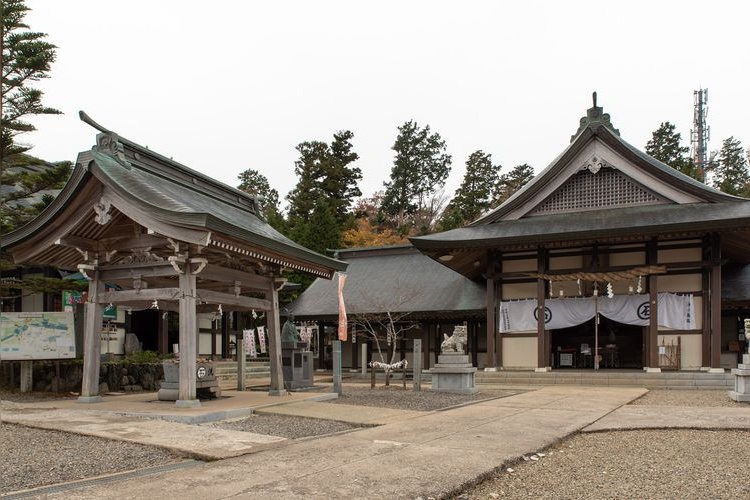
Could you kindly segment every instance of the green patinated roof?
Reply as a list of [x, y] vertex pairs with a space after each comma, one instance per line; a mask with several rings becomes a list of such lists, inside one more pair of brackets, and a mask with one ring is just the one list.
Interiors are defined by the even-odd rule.
[[642, 169], [664, 182], [693, 195], [707, 202], [740, 201], [745, 200], [728, 194], [706, 185], [655, 159], [622, 139], [618, 131], [611, 123], [609, 115], [603, 112], [603, 108], [594, 105], [581, 120], [578, 131], [572, 136], [570, 145], [542, 171], [501, 205], [470, 224], [472, 226], [502, 222], [503, 217], [523, 204], [542, 189], [558, 172], [562, 168], [592, 140], [597, 138], [636, 164]]
[[561, 213], [461, 228], [425, 236], [411, 238], [412, 243], [419, 249], [496, 247], [504, 245], [533, 244], [591, 239], [607, 236], [652, 236], [671, 232], [716, 231], [750, 225], [750, 201], [741, 202], [676, 204], [670, 205], [655, 205], [571, 213]]
[[81, 153], [71, 179], [54, 203], [31, 223], [3, 238], [6, 248], [27, 240], [53, 221], [92, 176], [126, 200], [138, 206], [158, 221], [180, 227], [204, 229], [216, 234], [230, 237], [273, 252], [328, 269], [330, 273], [347, 269], [346, 263], [316, 253], [294, 242], [281, 234], [261, 218], [255, 198], [117, 135], [89, 121], [93, 125], [104, 132], [97, 137], [97, 145], [88, 152]]
[[[476, 283], [436, 262], [410, 246], [399, 246], [338, 251], [339, 258], [348, 262], [347, 280], [343, 289], [347, 314], [394, 312], [409, 312], [438, 315], [457, 313], [469, 314], [484, 310], [486, 293], [483, 285]], [[286, 308], [299, 320], [327, 317], [335, 317], [338, 313], [337, 280], [325, 280], [317, 279], [300, 297]]]

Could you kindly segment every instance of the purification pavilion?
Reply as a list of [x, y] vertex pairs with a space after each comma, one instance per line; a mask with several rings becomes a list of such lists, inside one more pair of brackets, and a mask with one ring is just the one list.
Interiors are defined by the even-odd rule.
[[[110, 304], [137, 309], [151, 307], [179, 312], [179, 346], [180, 368], [178, 406], [197, 406], [196, 391], [197, 313], [214, 311], [253, 310], [266, 312], [271, 364], [270, 394], [285, 394], [282, 378], [278, 294], [284, 270], [295, 270], [326, 279], [346, 269], [346, 263], [317, 254], [287, 239], [267, 224], [260, 214], [258, 200], [105, 129], [81, 112], [81, 119], [100, 131], [93, 149], [79, 154], [70, 180], [56, 199], [38, 218], [16, 231], [4, 236], [3, 246], [17, 264], [39, 264], [79, 270], [90, 280], [84, 320], [84, 375], [80, 402], [99, 402], [100, 335], [103, 309]], [[105, 290], [105, 283], [117, 287], [113, 290]]]

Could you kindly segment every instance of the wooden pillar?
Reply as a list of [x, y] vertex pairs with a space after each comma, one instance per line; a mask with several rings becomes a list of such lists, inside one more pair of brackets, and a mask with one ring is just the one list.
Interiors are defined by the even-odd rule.
[[221, 318], [221, 347], [222, 345], [221, 354], [223, 359], [230, 359], [230, 346], [229, 323], [230, 313], [226, 312], [223, 312]]
[[323, 370], [326, 368], [325, 363], [325, 327], [324, 322], [320, 321], [317, 323], [318, 327], [317, 337], [318, 353], [318, 369]]
[[476, 320], [470, 320], [468, 330], [470, 331], [471, 347], [472, 364], [475, 368], [478, 364], [478, 325]]
[[[503, 363], [503, 336], [499, 330], [499, 319], [496, 314], [496, 321], [493, 327], [493, 336], [495, 339], [495, 352], [496, 366], [502, 369]], [[495, 287], [495, 305], [496, 311], [503, 298], [503, 279], [502, 276], [496, 277], [494, 285]], [[502, 254], [496, 253], [495, 258], [496, 269], [501, 275], [503, 271], [503, 263]]]
[[[649, 322], [647, 339], [648, 367], [648, 371], [660, 371], [658, 359], [658, 276], [653, 274], [648, 276], [649, 302]], [[658, 254], [657, 239], [652, 239], [647, 244], [646, 251], [647, 265], [658, 265]]]
[[711, 362], [710, 366], [711, 370], [721, 370], [721, 362], [720, 358], [721, 352], [721, 257], [720, 234], [713, 234], [711, 241], [711, 280], [710, 301], [711, 343]]
[[[539, 277], [537, 280], [537, 298], [538, 302], [537, 311], [537, 370], [543, 371], [547, 370], [549, 356], [546, 352], [545, 331], [546, 331], [545, 316], [546, 286], [545, 278]], [[537, 270], [538, 274], [546, 274], [546, 269], [547, 253], [546, 249], [540, 248], [537, 254]]]
[[282, 355], [281, 348], [279, 306], [277, 286], [276, 281], [270, 278], [266, 298], [271, 304], [271, 309], [266, 312], [269, 343], [270, 373], [270, 378], [269, 395], [276, 396], [288, 394], [284, 387], [282, 365]]
[[701, 367], [707, 369], [711, 364], [711, 292], [711, 241], [710, 237], [704, 237], [702, 244], [702, 267], [701, 271], [702, 279], [702, 287], [701, 291], [702, 305], [702, 343], [702, 358]]
[[489, 250], [488, 255], [488, 259], [486, 283], [486, 322], [487, 326], [486, 337], [487, 352], [486, 369], [495, 370], [498, 365], [498, 360], [496, 350], [496, 333], [497, 331], [496, 298], [495, 294], [496, 290], [495, 281], [495, 253]]
[[355, 337], [356, 333], [353, 329], [350, 332], [350, 336], [351, 354], [352, 364], [351, 369], [359, 369], [359, 363], [357, 345], [358, 345]]
[[156, 311], [157, 315], [157, 338], [158, 350], [161, 355], [165, 355], [169, 353], [168, 336], [168, 326], [169, 322], [168, 317], [168, 312], [164, 312]]
[[87, 301], [84, 306], [85, 311], [84, 328], [84, 358], [83, 375], [81, 395], [77, 401], [83, 403], [93, 403], [103, 401], [99, 394], [99, 378], [101, 359], [101, 334], [103, 314], [103, 305], [99, 304], [99, 294], [104, 292], [104, 283], [99, 279], [99, 270], [89, 271], [92, 278], [89, 284]]
[[426, 369], [430, 369], [430, 335], [431, 323], [428, 323], [426, 331], [421, 331], [421, 338], [425, 347], [423, 353], [423, 359], [422, 366]]
[[493, 369], [497, 368], [498, 362], [496, 352], [496, 337], [497, 323], [495, 301], [495, 284], [493, 276], [486, 279], [486, 322], [487, 326], [486, 337], [487, 353], [486, 368]]
[[198, 333], [196, 311], [196, 276], [192, 272], [192, 266], [186, 258], [183, 272], [179, 274], [179, 285], [180, 289], [179, 304], [179, 377], [178, 398], [176, 402], [176, 407], [200, 407], [200, 402], [197, 398], [196, 376], [197, 362], [197, 347]]

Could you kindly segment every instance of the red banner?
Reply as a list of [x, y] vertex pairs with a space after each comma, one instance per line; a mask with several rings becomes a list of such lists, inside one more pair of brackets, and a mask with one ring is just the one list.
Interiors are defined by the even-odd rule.
[[343, 289], [346, 279], [346, 274], [338, 273], [338, 303], [339, 307], [338, 328], [338, 336], [340, 341], [347, 341], [347, 318], [343, 294]]

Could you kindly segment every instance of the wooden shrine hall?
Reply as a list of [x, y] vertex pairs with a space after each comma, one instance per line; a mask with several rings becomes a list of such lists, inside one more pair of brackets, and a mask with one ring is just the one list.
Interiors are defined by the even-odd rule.
[[729, 320], [722, 324], [722, 273], [727, 280], [750, 264], [750, 200], [725, 194], [683, 174], [625, 142], [595, 99], [567, 147], [550, 165], [504, 203], [464, 228], [409, 239], [421, 252], [470, 279], [486, 284], [487, 355], [483, 365], [489, 368], [545, 370], [567, 366], [592, 368], [591, 359], [616, 367], [660, 371], [666, 346], [676, 343], [681, 347], [678, 363], [670, 369], [722, 371], [722, 357], [737, 358], [730, 346], [746, 338]]
[[[156, 153], [100, 126], [81, 112], [81, 119], [100, 131], [91, 150], [79, 154], [71, 178], [55, 201], [29, 224], [3, 237], [4, 248], [17, 264], [38, 264], [78, 270], [89, 279], [88, 297], [84, 307], [84, 374], [80, 402], [101, 402], [99, 393], [100, 349], [103, 308], [111, 304], [137, 309], [150, 307], [179, 312], [179, 393], [176, 405], [184, 407], [199, 406], [196, 396], [196, 366], [198, 331], [196, 313], [218, 311], [266, 311], [271, 367], [270, 395], [284, 394], [281, 361], [278, 290], [284, 282], [283, 270], [294, 270], [330, 280], [336, 271], [345, 271], [347, 264], [318, 254], [295, 243], [274, 230], [262, 217], [257, 199]], [[117, 286], [114, 290], [105, 289], [105, 284]]]

